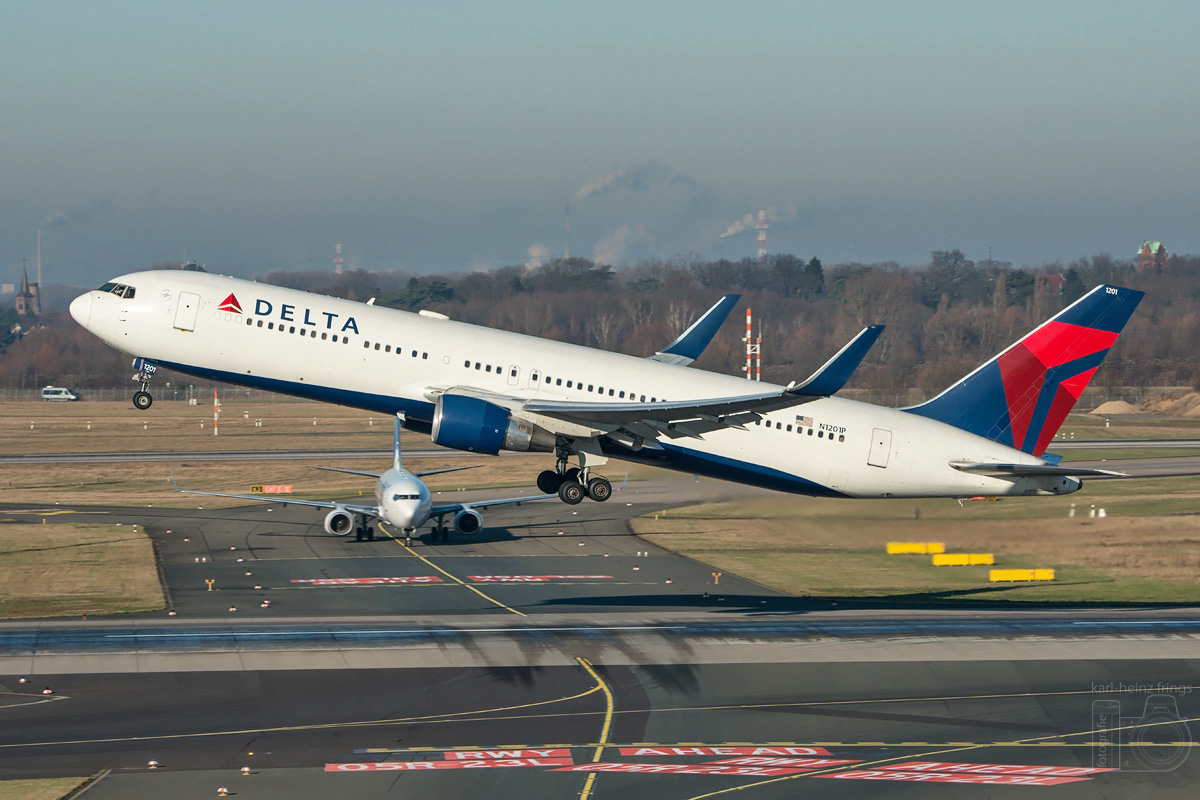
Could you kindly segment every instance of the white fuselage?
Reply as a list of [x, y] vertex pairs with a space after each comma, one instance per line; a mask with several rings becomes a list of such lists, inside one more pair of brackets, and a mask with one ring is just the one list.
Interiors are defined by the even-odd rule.
[[[747, 383], [744, 379], [381, 307], [211, 274], [181, 271], [152, 271], [129, 274], [113, 280], [137, 289], [132, 299], [95, 291], [72, 302], [71, 313], [82, 325], [119, 350], [189, 374], [390, 414], [403, 412], [411, 428], [432, 420], [435, 392], [461, 385], [518, 398], [607, 402], [723, 398], [767, 391], [770, 385]], [[795, 493], [844, 497], [954, 497], [1065, 493], [1080, 488], [1077, 479], [1054, 477], [1007, 479], [957, 471], [950, 461], [1042, 464], [1039, 458], [926, 417], [831, 396], [765, 415], [760, 423], [706, 433], [703, 438], [661, 439], [658, 447], [604, 449], [608, 455]]]
[[432, 505], [430, 492], [422, 480], [407, 470], [391, 468], [380, 476], [376, 483], [375, 492], [378, 505], [380, 520], [394, 526], [401, 531], [420, 527], [430, 518]]

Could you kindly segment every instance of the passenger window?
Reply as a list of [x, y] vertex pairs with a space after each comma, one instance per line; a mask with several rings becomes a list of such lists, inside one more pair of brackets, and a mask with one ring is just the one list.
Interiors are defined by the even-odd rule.
[[778, 422], [777, 422], [775, 426], [777, 430], [781, 429], [782, 427], [782, 423]]
[[257, 323], [257, 327], [261, 328], [262, 326], [263, 328], [263, 322], [262, 320], [258, 320]]
[[315, 339], [317, 335], [317, 332], [314, 328], [310, 333], [310, 337]]
[[475, 365], [475, 370], [480, 370], [481, 368], [481, 364], [480, 362], [476, 362]]
[[845, 440], [845, 436], [843, 435], [839, 435], [838, 440], [840, 442], [844, 442]]
[[486, 366], [485, 371], [489, 373], [492, 371], [492, 368], [490, 364]]
[[248, 318], [246, 322], [246, 323], [248, 326], [252, 326], [253, 324], [253, 320], [250, 318]]
[[323, 332], [321, 334], [321, 338], [322, 340], [326, 340], [327, 338], [327, 333]]
[[464, 368], [469, 368], [471, 362], [468, 360], [464, 362]]
[[273, 330], [274, 328], [274, 324], [273, 322], [269, 322], [268, 325], [268, 329]]
[[511, 377], [517, 377], [518, 372], [516, 368], [515, 367], [511, 369], [510, 374]]
[[761, 425], [761, 420], [756, 420], [755, 423], [757, 425]]
[[546, 376], [545, 378], [545, 382], [546, 384], [550, 384], [552, 380], [551, 376]]
[[411, 356], [415, 358], [417, 357], [417, 352], [418, 351], [414, 350], [411, 352]]
[[574, 383], [570, 380], [568, 380], [566, 386], [567, 384], [567, 388], [572, 388], [573, 384]]
[[819, 439], [820, 438], [824, 438], [824, 431], [819, 431], [817, 435]]
[[813, 430], [812, 428], [808, 428], [807, 433], [807, 435], [812, 436], [813, 434]]
[[422, 353], [422, 358], [423, 360], [427, 360], [428, 358], [428, 354], [429, 353], [426, 352]]
[[791, 424], [790, 424], [786, 426], [786, 430], [787, 432], [791, 432], [792, 430], [793, 429]]
[[557, 386], [561, 386], [562, 384], [562, 379], [556, 379], [555, 383]]
[[368, 341], [364, 341], [364, 348], [369, 348], [370, 344]]
[[594, 390], [594, 386], [590, 384], [588, 386], [588, 391], [591, 392]]
[[386, 353], [390, 353], [391, 351], [391, 346], [390, 344], [385, 347], [385, 351]]
[[625, 393], [624, 391], [620, 391], [619, 394], [619, 398], [624, 399], [625, 395]]
[[608, 391], [608, 396], [612, 397], [613, 395], [614, 397], [614, 390], [610, 388]]
[[655, 397], [651, 397], [651, 401], [652, 403], [657, 402], [657, 399]]
[[289, 329], [289, 333], [295, 333], [295, 327], [293, 326], [292, 325]]
[[641, 395], [640, 398], [640, 402], [644, 402], [646, 401], [646, 397], [645, 395]]
[[380, 350], [381, 345], [379, 344], [381, 343], [375, 343], [374, 348], [376, 351]]

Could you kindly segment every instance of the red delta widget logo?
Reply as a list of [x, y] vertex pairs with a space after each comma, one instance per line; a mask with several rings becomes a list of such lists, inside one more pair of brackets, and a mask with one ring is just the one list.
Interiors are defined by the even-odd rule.
[[231, 293], [224, 299], [218, 307], [218, 310], [238, 314], [243, 314], [242, 308], [235, 295]]
[[294, 304], [280, 303], [277, 313], [274, 304], [268, 300], [258, 299], [255, 304], [254, 315], [259, 316], [275, 316], [281, 321], [316, 327], [320, 327], [323, 320], [325, 329], [341, 332], [351, 331], [359, 335], [359, 330], [355, 319], [352, 315], [340, 320], [341, 315], [336, 313], [314, 311], [308, 308], [298, 309]]

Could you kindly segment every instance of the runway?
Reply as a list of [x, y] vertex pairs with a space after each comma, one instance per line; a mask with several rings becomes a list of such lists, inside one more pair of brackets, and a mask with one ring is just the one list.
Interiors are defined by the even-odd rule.
[[903, 608], [789, 597], [651, 546], [627, 532], [629, 517], [744, 488], [686, 480], [630, 485], [607, 504], [534, 504], [492, 511], [482, 536], [408, 548], [390, 537], [363, 543], [327, 536], [312, 511], [267, 504], [231, 509], [3, 507], [5, 519], [143, 524], [159, 552], [172, 610], [102, 619], [17, 622], [0, 624], [0, 778], [104, 773], [85, 798], [211, 798], [223, 785], [240, 798], [511, 795], [580, 798], [791, 798], [804, 791], [832, 797], [1014, 797], [1043, 792], [1066, 798], [1192, 797], [1200, 771], [1187, 725], [1200, 718], [1199, 614], [1190, 608], [1015, 611]]

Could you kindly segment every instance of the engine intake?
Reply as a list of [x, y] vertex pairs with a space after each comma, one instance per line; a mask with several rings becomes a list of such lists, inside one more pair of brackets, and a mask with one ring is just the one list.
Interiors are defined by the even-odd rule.
[[345, 536], [352, 532], [354, 528], [354, 517], [347, 510], [338, 508], [329, 512], [325, 518], [324, 523], [324, 527], [327, 533], [336, 536]]
[[479, 512], [472, 509], [463, 509], [456, 513], [454, 520], [454, 524], [458, 533], [469, 536], [475, 534], [481, 530], [483, 526], [483, 521], [482, 516]]
[[530, 422], [512, 417], [508, 409], [474, 397], [452, 394], [442, 394], [437, 400], [431, 432], [433, 442], [444, 447], [494, 455], [502, 449], [517, 451], [552, 451], [555, 441], [554, 435]]

